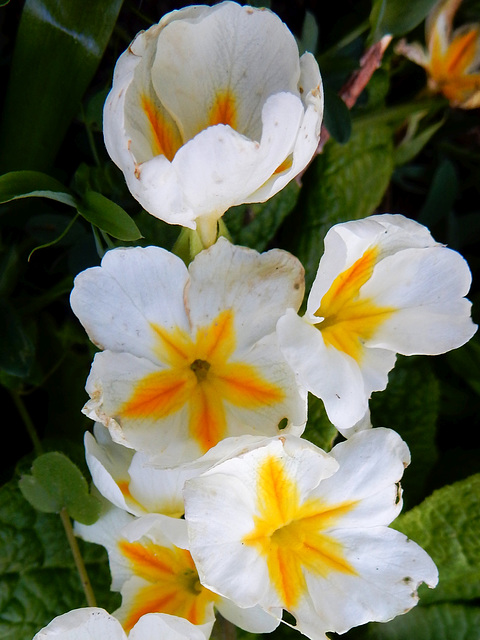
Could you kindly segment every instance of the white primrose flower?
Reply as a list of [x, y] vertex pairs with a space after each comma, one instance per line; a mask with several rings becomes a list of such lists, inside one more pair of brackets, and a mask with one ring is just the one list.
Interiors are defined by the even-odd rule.
[[87, 415], [107, 426], [114, 441], [153, 456], [157, 454], [163, 466], [167, 467], [198, 458], [225, 437], [243, 435], [276, 435], [280, 424], [297, 433], [303, 432], [306, 416], [306, 392], [300, 388], [278, 345], [275, 330], [277, 319], [290, 307], [299, 308], [304, 292], [303, 268], [297, 259], [285, 251], [273, 250], [263, 254], [230, 243], [222, 237], [213, 246], [197, 255], [188, 269], [180, 258], [158, 247], [113, 249], [105, 255], [100, 266], [86, 270], [76, 277], [70, 304], [93, 342], [103, 350], [95, 356], [86, 387], [91, 399], [83, 409]]
[[35, 635], [33, 640], [48, 640], [57, 638], [59, 640], [116, 640], [129, 640], [157, 640], [161, 638], [168, 638], [168, 640], [204, 640], [208, 637], [197, 627], [185, 619], [165, 614], [147, 614], [141, 618], [127, 635], [118, 620], [103, 609], [95, 607], [86, 607], [70, 611], [57, 617]]
[[346, 436], [368, 424], [368, 402], [372, 392], [385, 389], [389, 372], [395, 364], [396, 354], [411, 355], [417, 354], [436, 355], [461, 346], [471, 338], [477, 329], [470, 317], [471, 303], [464, 298], [470, 289], [471, 275], [467, 264], [461, 255], [434, 241], [427, 228], [400, 215], [385, 214], [335, 225], [325, 236], [325, 249], [309, 296], [305, 315], [301, 318], [291, 309], [280, 319], [277, 327], [280, 344], [286, 358], [296, 373], [300, 384], [323, 401], [330, 420]]
[[205, 637], [209, 637], [215, 618], [215, 609], [235, 625], [253, 633], [270, 632], [278, 626], [278, 621], [259, 607], [240, 608], [234, 603], [201, 586], [195, 565], [188, 549], [187, 526], [185, 520], [154, 514], [137, 518], [116, 507], [108, 506], [95, 524], [87, 526], [75, 522], [75, 533], [88, 541], [105, 546], [108, 553], [112, 580], [111, 589], [122, 594], [122, 605], [112, 614], [120, 621], [127, 632], [134, 628], [145, 615], [151, 613], [162, 613], [184, 618], [197, 627]]
[[229, 207], [242, 203], [265, 201], [279, 191], [307, 165], [317, 147], [323, 110], [323, 98], [319, 68], [312, 54], [306, 53], [300, 58], [294, 37], [283, 22], [271, 11], [225, 2], [212, 6], [191, 6], [165, 15], [159, 23], [137, 36], [116, 64], [112, 88], [104, 107], [104, 137], [107, 150], [112, 159], [123, 172], [129, 189], [146, 211], [167, 222], [198, 230], [206, 246], [214, 242], [218, 220]]
[[422, 581], [434, 587], [438, 579], [437, 569], [427, 553], [404, 535], [388, 527], [401, 510], [402, 502], [398, 483], [409, 460], [409, 448], [393, 430], [379, 428], [360, 432], [336, 446], [328, 454], [302, 438], [290, 435], [271, 438], [214, 467], [185, 485], [185, 517], [188, 527], [190, 550], [204, 587], [229, 598], [240, 607], [260, 606], [276, 618], [280, 607], [296, 617], [296, 629], [314, 640], [324, 640], [328, 631], [343, 633], [352, 627], [371, 621], [386, 621], [409, 610], [419, 600], [416, 591]]

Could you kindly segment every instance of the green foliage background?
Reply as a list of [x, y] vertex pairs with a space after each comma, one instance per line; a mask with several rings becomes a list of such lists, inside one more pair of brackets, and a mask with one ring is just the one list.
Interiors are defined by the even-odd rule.
[[[127, 192], [122, 175], [106, 155], [102, 137], [102, 108], [117, 58], [138, 31], [149, 27], [166, 12], [188, 3], [144, 0], [6, 0], [0, 3], [0, 70], [3, 95], [0, 129], [0, 282], [0, 394], [3, 410], [3, 436], [0, 497], [0, 640], [28, 640], [55, 616], [86, 603], [58, 514], [59, 504], [45, 493], [45, 472], [32, 470], [33, 459], [42, 451], [61, 452], [77, 465], [70, 470], [79, 491], [63, 498], [72, 515], [96, 511], [77, 471], [89, 476], [83, 457], [83, 433], [93, 425], [80, 413], [87, 396], [83, 388], [94, 350], [69, 307], [69, 294], [76, 273], [98, 263], [104, 251], [117, 245], [156, 244], [172, 250], [180, 231], [147, 215]], [[305, 266], [308, 287], [314, 279], [326, 232], [332, 224], [381, 212], [401, 213], [428, 225], [437, 240], [464, 254], [473, 272], [474, 317], [478, 323], [480, 222], [480, 112], [453, 109], [440, 97], [426, 95], [423, 70], [394, 54], [392, 45], [351, 112], [339, 105], [338, 91], [354, 69], [366, 47], [387, 32], [422, 42], [424, 35], [423, 20], [433, 0], [339, 0], [327, 3], [292, 0], [269, 3], [298, 37], [300, 48], [314, 51], [319, 61], [327, 92], [326, 118], [331, 138], [303, 175], [301, 187], [295, 182], [265, 204], [236, 207], [224, 216], [233, 241], [261, 250], [281, 246], [298, 256]], [[397, 429], [411, 449], [412, 463], [404, 475], [404, 514], [393, 524], [429, 551], [440, 570], [440, 584], [434, 591], [423, 590], [419, 607], [387, 624], [367, 624], [345, 635], [353, 640], [474, 640], [480, 637], [480, 461], [478, 439], [480, 399], [480, 342], [477, 336], [467, 346], [438, 358], [400, 358], [385, 392], [372, 397], [372, 423]], [[106, 554], [95, 545], [80, 545], [99, 605], [111, 611], [118, 605], [118, 595], [110, 592]], [[337, 434], [326, 418], [321, 403], [312, 398], [306, 436], [328, 450]], [[480, 21], [480, 1], [463, 0], [456, 22]], [[33, 508], [20, 491], [19, 479], [24, 489], [45, 497], [40, 510]], [[273, 634], [279, 638], [300, 637], [284, 625]], [[240, 639], [254, 637], [239, 631]]]

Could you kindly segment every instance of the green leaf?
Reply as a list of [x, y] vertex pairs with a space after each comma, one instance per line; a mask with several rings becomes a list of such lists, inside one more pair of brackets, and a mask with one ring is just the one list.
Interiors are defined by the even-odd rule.
[[427, 227], [431, 228], [450, 213], [459, 191], [459, 182], [455, 168], [451, 161], [445, 158], [440, 162], [435, 171], [433, 179], [425, 202], [419, 214], [418, 221]]
[[463, 380], [480, 396], [480, 340], [477, 335], [461, 348], [450, 351], [445, 357], [447, 361], [455, 373]]
[[275, 235], [287, 216], [291, 213], [295, 206], [301, 189], [295, 181], [291, 181], [285, 188], [264, 203], [241, 205], [229, 209], [223, 216], [224, 221], [233, 242], [261, 251], [265, 250], [270, 242], [274, 239]]
[[393, 150], [392, 133], [389, 127], [382, 125], [364, 127], [353, 126], [351, 138], [344, 146], [332, 139], [326, 144], [322, 154], [317, 157], [304, 176], [304, 185], [296, 209], [296, 214], [290, 217], [284, 233], [284, 246], [288, 248], [300, 259], [306, 270], [307, 292], [313, 281], [323, 249], [323, 240], [327, 231], [334, 224], [364, 217], [374, 213], [388, 187], [393, 168]]
[[[0, 488], [0, 639], [5, 640], [30, 640], [39, 629], [45, 626], [56, 616], [75, 608], [86, 606], [85, 597], [61, 521], [57, 515], [45, 514], [34, 510], [22, 496], [15, 478]], [[98, 605], [112, 611], [119, 605], [118, 595], [109, 591], [111, 579], [106, 551], [101, 547], [78, 540], [79, 544], [96, 597]]]
[[77, 210], [87, 221], [96, 226], [113, 237], [123, 241], [134, 241], [140, 239], [142, 235], [134, 221], [124, 209], [98, 192], [87, 190], [84, 195], [82, 201], [78, 203]]
[[440, 385], [432, 370], [431, 362], [423, 357], [403, 357], [399, 356], [395, 368], [390, 372], [388, 385], [385, 391], [373, 394], [370, 404], [372, 425], [395, 429], [409, 445], [412, 460], [402, 480], [402, 486], [404, 490], [404, 503], [407, 508], [416, 504], [424, 498], [429, 475], [438, 459], [438, 452], [436, 444], [437, 430], [436, 430], [440, 401]]
[[339, 97], [337, 93], [325, 85], [324, 87], [325, 107], [323, 124], [329, 133], [335, 140], [341, 144], [346, 143], [350, 138], [352, 126], [350, 112], [344, 101]]
[[480, 597], [480, 500], [480, 473], [448, 486], [436, 491], [419, 505], [398, 518], [392, 525], [416, 542], [427, 551], [437, 565], [439, 572], [439, 585], [433, 590], [422, 588], [422, 599], [423, 603], [448, 601], [471, 600]]
[[478, 637], [478, 630], [480, 626], [480, 606], [468, 606], [461, 604], [444, 603], [430, 606], [417, 606], [406, 614], [398, 616], [393, 620], [387, 623], [371, 623], [360, 629], [348, 634], [346, 639], [367, 640], [408, 640], [412, 639], [431, 640], [472, 640]]
[[96, 71], [113, 30], [123, 0], [67, 2], [59, 2], [55, 0], [26, 0], [22, 13], [15, 44], [0, 136], [3, 171], [21, 169], [49, 170], [73, 118], [79, 112], [80, 102]]
[[397, 0], [373, 0], [373, 4], [370, 16], [371, 34], [371, 39], [375, 42], [385, 35], [399, 36], [407, 33], [420, 24], [425, 18], [437, 0], [403, 0], [400, 2]]
[[34, 361], [35, 351], [35, 347], [30, 337], [24, 327], [19, 316], [7, 300], [0, 298], [0, 335], [2, 339], [0, 341], [0, 370], [10, 375], [22, 378], [26, 377], [29, 373]]
[[[395, 150], [395, 154], [394, 157], [396, 166], [402, 165], [414, 159], [442, 126], [445, 121], [444, 117], [440, 121], [430, 125], [415, 135], [409, 136], [404, 138]], [[423, 114], [412, 117], [412, 121], [421, 118]]]
[[0, 176], [0, 202], [7, 202], [12, 200], [30, 197], [44, 197], [58, 201], [73, 207], [76, 207], [76, 201], [74, 196], [70, 190], [57, 180], [42, 172], [25, 170], [26, 171], [13, 171]]
[[68, 457], [59, 452], [48, 452], [35, 459], [32, 466], [32, 475], [24, 475], [19, 482], [20, 489], [25, 498], [38, 510], [47, 513], [59, 513], [63, 508], [67, 509], [70, 517], [84, 524], [93, 524], [99, 516], [101, 507], [100, 501], [89, 494], [87, 482], [78, 468]]

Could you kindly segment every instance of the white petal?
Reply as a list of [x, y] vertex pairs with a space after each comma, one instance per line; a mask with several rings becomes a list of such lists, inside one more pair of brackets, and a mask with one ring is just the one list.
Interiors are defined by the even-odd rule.
[[188, 276], [187, 270], [182, 260], [171, 253], [158, 247], [113, 249], [105, 254], [100, 267], [94, 267], [80, 273], [76, 278], [70, 301], [73, 310], [82, 323], [92, 341], [98, 346], [116, 351], [127, 351], [140, 357], [153, 358], [154, 333], [151, 322], [170, 329], [174, 327], [187, 328], [188, 324], [183, 303], [183, 292]]
[[[383, 527], [373, 528], [366, 530], [356, 529], [336, 532], [336, 537], [344, 546], [348, 560], [358, 572], [357, 576], [348, 575], [337, 572], [333, 573], [325, 580], [309, 574], [307, 579], [311, 600], [314, 604], [316, 610], [304, 625], [297, 615], [302, 633], [311, 632], [321, 624], [325, 631], [345, 632], [352, 627], [371, 621], [385, 622], [411, 609], [418, 602], [417, 588], [423, 582], [434, 588], [438, 580], [438, 572], [433, 562], [426, 552], [399, 532]], [[316, 638], [315, 634], [308, 637]]]
[[209, 638], [213, 625], [213, 621], [204, 625], [194, 625], [184, 618], [162, 613], [151, 613], [142, 616], [130, 632], [128, 636], [129, 640], [159, 640], [161, 637], [169, 640], [204, 640]]
[[242, 629], [254, 634], [269, 633], [273, 631], [279, 626], [281, 618], [281, 609], [277, 610], [278, 617], [275, 617], [258, 606], [247, 608], [240, 608], [231, 601], [225, 598], [221, 598], [216, 603], [216, 608], [223, 617]]
[[[223, 309], [232, 309], [234, 313], [238, 348], [249, 347], [262, 337], [274, 331], [277, 320], [288, 307], [298, 309], [303, 299], [304, 291], [304, 270], [297, 258], [285, 251], [275, 249], [262, 254], [250, 249], [233, 245], [224, 238], [220, 238], [213, 246], [197, 255], [189, 267], [191, 282], [188, 289], [188, 303], [192, 325], [197, 327], [210, 323]], [[254, 314], [255, 321], [251, 322]]]
[[[46, 640], [57, 638], [60, 640], [98, 640], [100, 637], [103, 640], [127, 640], [127, 637], [119, 621], [103, 609], [95, 607], [84, 607], [86, 608], [75, 609], [57, 617], [35, 635], [33, 640]], [[150, 640], [146, 636], [144, 640]]]

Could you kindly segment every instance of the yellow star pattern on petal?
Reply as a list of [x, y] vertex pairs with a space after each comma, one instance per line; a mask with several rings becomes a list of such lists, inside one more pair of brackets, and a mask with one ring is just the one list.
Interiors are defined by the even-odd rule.
[[270, 455], [261, 464], [257, 473], [257, 511], [258, 515], [254, 516], [254, 529], [243, 538], [242, 542], [255, 547], [266, 560], [270, 578], [279, 596], [287, 609], [293, 609], [306, 591], [305, 572], [313, 573], [317, 576], [326, 577], [334, 571], [346, 574], [357, 575], [355, 570], [345, 557], [342, 544], [325, 532], [354, 507], [356, 503], [352, 501], [333, 505], [317, 499], [312, 499], [301, 502], [299, 489], [294, 479], [290, 478], [281, 459]]
[[142, 616], [148, 613], [165, 613], [185, 618], [194, 624], [202, 624], [206, 622], [208, 605], [216, 601], [217, 596], [201, 585], [194, 563], [189, 551], [174, 547], [165, 547], [149, 542], [129, 542], [123, 539], [119, 543], [119, 550], [128, 561], [134, 574], [142, 578], [149, 583], [139, 589], [129, 607], [125, 618], [122, 622], [127, 633]]
[[161, 420], [175, 413], [184, 406], [188, 406], [190, 436], [195, 440], [204, 452], [219, 442], [228, 432], [227, 425], [226, 404], [245, 409], [253, 410], [283, 401], [285, 395], [282, 389], [264, 379], [254, 366], [231, 360], [235, 347], [234, 315], [232, 311], [227, 310], [220, 313], [210, 325], [198, 329], [195, 340], [178, 328], [169, 331], [157, 325], [153, 326], [157, 339], [156, 354], [160, 360], [168, 364], [169, 368], [146, 376], [136, 384], [132, 396], [124, 403], [119, 412], [121, 417], [133, 419], [149, 417], [154, 420]]
[[360, 297], [360, 288], [371, 278], [377, 259], [378, 252], [377, 248], [370, 248], [349, 268], [339, 274], [321, 300], [320, 307], [313, 315], [324, 319], [315, 325], [321, 332], [326, 345], [348, 354], [358, 362], [362, 360], [363, 348], [363, 343], [371, 337], [380, 324], [386, 320], [396, 309], [378, 306], [372, 299]]

